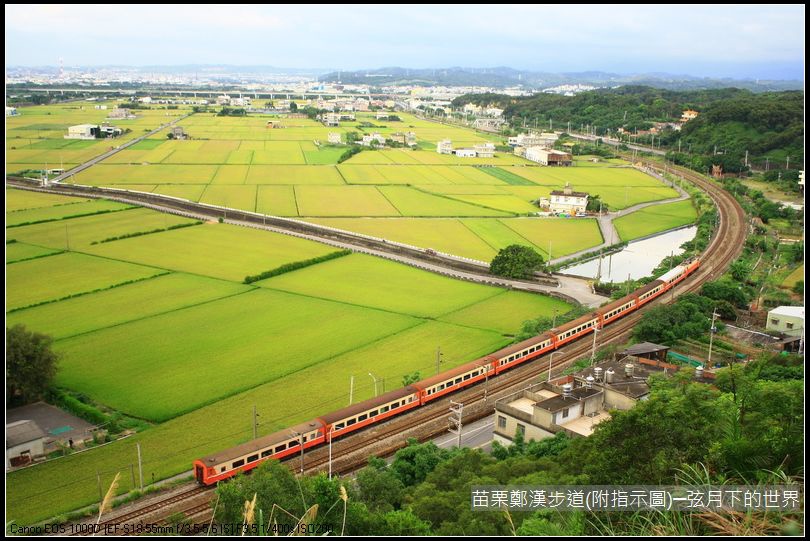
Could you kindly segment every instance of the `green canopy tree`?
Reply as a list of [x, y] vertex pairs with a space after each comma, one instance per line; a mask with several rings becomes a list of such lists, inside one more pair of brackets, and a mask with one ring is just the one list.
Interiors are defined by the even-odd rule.
[[543, 267], [544, 261], [543, 257], [530, 247], [514, 244], [500, 250], [490, 264], [490, 271], [495, 275], [510, 278], [530, 278], [535, 271], [539, 270]]
[[50, 387], [57, 370], [58, 355], [51, 348], [53, 340], [50, 336], [30, 331], [21, 323], [6, 329], [6, 396], [7, 404], [24, 404], [41, 398]]

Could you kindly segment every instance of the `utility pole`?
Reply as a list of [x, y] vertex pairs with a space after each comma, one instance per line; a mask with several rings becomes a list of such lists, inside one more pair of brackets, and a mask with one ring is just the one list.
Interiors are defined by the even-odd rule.
[[713, 310], [710, 332], [710, 342], [709, 346], [707, 363], [707, 367], [711, 368], [711, 359], [714, 333], [716, 332], [715, 321], [719, 315]]
[[551, 381], [552, 369], [552, 364], [554, 352], [554, 350], [552, 350], [550, 354], [549, 365], [548, 375], [547, 380], [550, 384]]
[[371, 373], [369, 371], [368, 375], [373, 379], [374, 383], [375, 398], [377, 395], [378, 397], [378, 388], [377, 386], [378, 378]]
[[140, 490], [143, 490], [144, 485], [143, 478], [142, 462], [141, 451], [140, 443], [136, 443], [137, 452], [138, 460], [139, 478], [140, 484]]
[[462, 425], [463, 403], [459, 403], [451, 400], [453, 407], [449, 408], [452, 415], [449, 418], [450, 424], [455, 428], [450, 428], [450, 432], [457, 435], [457, 446], [461, 448], [461, 442], [463, 423]]
[[332, 444], [334, 425], [331, 425], [328, 433], [329, 443], [329, 457], [328, 476], [331, 481], [332, 475]]
[[258, 418], [259, 414], [257, 412], [257, 407], [255, 404], [253, 407], [253, 438], [254, 440], [258, 438]]
[[595, 325], [593, 332], [593, 339], [592, 352], [591, 365], [593, 365], [595, 361], [596, 345], [597, 339], [596, 341], [598, 329]]
[[353, 393], [354, 379], [354, 375], [350, 376], [350, 386], [349, 401], [349, 405], [351, 405], [353, 401]]
[[440, 345], [437, 349], [436, 360], [436, 372], [437, 376], [440, 372], [440, 370], [441, 358], [443, 354], [441, 351]]

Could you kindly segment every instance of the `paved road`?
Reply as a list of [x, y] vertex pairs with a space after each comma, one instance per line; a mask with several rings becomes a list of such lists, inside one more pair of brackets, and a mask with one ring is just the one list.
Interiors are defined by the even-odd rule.
[[189, 113], [170, 122], [171, 123], [161, 125], [157, 128], [143, 135], [122, 144], [70, 170], [55, 178], [50, 182], [58, 183], [76, 174], [125, 149], [157, 133], [166, 127], [171, 126], [194, 113]]

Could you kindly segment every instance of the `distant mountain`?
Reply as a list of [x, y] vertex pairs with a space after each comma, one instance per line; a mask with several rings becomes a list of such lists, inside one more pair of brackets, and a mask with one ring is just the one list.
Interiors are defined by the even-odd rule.
[[553, 73], [518, 70], [509, 67], [477, 68], [451, 67], [438, 69], [413, 69], [397, 67], [350, 71], [336, 71], [324, 74], [317, 79], [322, 82], [350, 84], [391, 85], [408, 85], [485, 86], [499, 88], [521, 86], [532, 89], [540, 89], [569, 84], [576, 84], [609, 87], [623, 85], [642, 85], [671, 90], [704, 89], [735, 87], [753, 91], [794, 90], [803, 89], [803, 81], [785, 81], [741, 80], [725, 78], [703, 78], [680, 74], [653, 73], [649, 74], [621, 74], [595, 71], [572, 73]]

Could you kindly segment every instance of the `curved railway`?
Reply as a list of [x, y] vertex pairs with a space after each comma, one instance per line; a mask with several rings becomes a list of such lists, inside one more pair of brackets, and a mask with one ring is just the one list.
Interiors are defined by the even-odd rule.
[[[448, 397], [437, 400], [430, 406], [414, 410], [344, 438], [332, 444], [332, 461], [329, 456], [327, 446], [323, 445], [306, 453], [302, 469], [307, 472], [324, 471], [329, 462], [333, 462], [334, 471], [339, 474], [349, 472], [363, 466], [370, 454], [386, 455], [402, 447], [406, 435], [426, 439], [446, 431], [446, 422]], [[647, 304], [655, 305], [664, 303], [679, 295], [698, 290], [703, 283], [718, 278], [742, 250], [748, 231], [748, 224], [745, 213], [733, 196], [715, 183], [692, 171], [673, 166], [669, 171], [676, 171], [685, 179], [702, 189], [714, 202], [719, 212], [719, 221], [708, 246], [701, 256], [703, 264], [676, 287]], [[487, 415], [492, 412], [494, 400], [524, 386], [527, 379], [547, 373], [549, 369], [553, 372], [588, 353], [591, 342], [580, 340], [561, 347], [552, 354], [557, 358], [547, 364], [544, 357], [516, 367], [500, 376], [452, 394], [452, 398], [465, 404], [466, 422]], [[613, 323], [599, 332], [599, 342], [601, 346], [626, 338], [642, 314], [639, 309]], [[113, 519], [117, 523], [134, 521], [178, 501], [199, 495], [200, 486], [194, 489]], [[189, 509], [201, 514], [203, 504], [197, 504]], [[289, 460], [298, 460], [294, 454]], [[651, 168], [658, 169], [657, 165], [651, 164]]]

